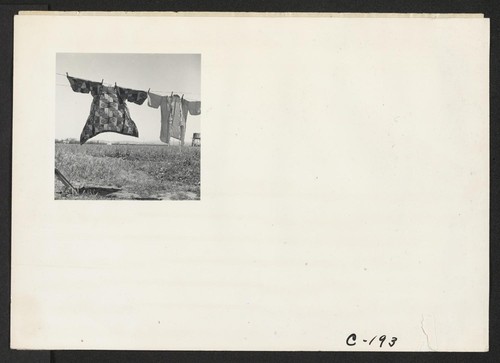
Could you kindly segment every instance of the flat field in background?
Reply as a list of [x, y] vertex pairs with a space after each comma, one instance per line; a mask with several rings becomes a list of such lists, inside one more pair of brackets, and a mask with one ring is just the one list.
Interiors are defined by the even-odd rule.
[[70, 182], [73, 186], [80, 189], [80, 194], [74, 194], [55, 176], [55, 199], [143, 199], [176, 200], [200, 200], [200, 148], [189, 146], [143, 145], [63, 144], [55, 143], [55, 166]]

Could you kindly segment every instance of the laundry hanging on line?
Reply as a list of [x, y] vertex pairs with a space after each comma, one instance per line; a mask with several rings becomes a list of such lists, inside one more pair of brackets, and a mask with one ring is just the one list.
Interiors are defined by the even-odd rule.
[[185, 130], [186, 126], [185, 120], [182, 113], [182, 108], [181, 99], [178, 95], [174, 95], [170, 97], [171, 107], [171, 117], [170, 115], [171, 122], [171, 132], [170, 136], [181, 141], [181, 145], [185, 144], [184, 143]]
[[192, 115], [200, 115], [201, 113], [201, 102], [199, 101], [189, 101], [185, 100], [182, 96], [181, 101], [181, 107], [182, 105], [181, 114], [182, 119], [181, 123], [184, 127], [180, 129], [182, 130], [181, 135], [181, 141], [182, 145], [184, 144], [185, 130], [186, 132], [187, 122], [187, 117], [188, 113]]
[[157, 108], [160, 107], [161, 113], [161, 121], [160, 140], [165, 143], [170, 144], [170, 137], [180, 140], [182, 145], [184, 144], [185, 135], [187, 124], [187, 117], [188, 113], [192, 115], [199, 115], [201, 112], [201, 101], [188, 101], [176, 95], [166, 96], [162, 96], [149, 92], [148, 93], [148, 105], [153, 108]]
[[153, 93], [121, 87], [108, 85], [103, 82], [96, 82], [69, 76], [66, 72], [67, 78], [73, 91], [81, 93], [91, 93], [93, 99], [90, 112], [80, 137], [80, 144], [83, 144], [91, 138], [103, 132], [113, 132], [138, 137], [138, 129], [135, 123], [131, 118], [126, 102], [127, 101], [142, 105], [147, 98], [149, 107], [157, 108], [161, 106], [161, 120], [160, 141], [169, 144], [171, 137], [180, 140], [182, 145], [184, 144], [188, 113], [192, 115], [199, 115], [201, 111], [201, 101], [189, 101], [172, 92], [171, 96], [161, 96]]
[[148, 92], [148, 105], [153, 108], [160, 107], [161, 117], [160, 140], [165, 143], [169, 144], [170, 140], [170, 117], [171, 111], [170, 104], [168, 96], [161, 96]]
[[80, 144], [83, 144], [91, 138], [103, 132], [113, 132], [138, 137], [139, 133], [136, 124], [131, 118], [126, 101], [142, 105], [147, 98], [147, 92], [139, 90], [135, 90], [116, 86], [106, 86], [101, 82], [95, 82], [77, 78], [67, 75], [67, 78], [74, 92], [85, 93], [91, 93], [93, 99], [90, 112], [80, 137]]

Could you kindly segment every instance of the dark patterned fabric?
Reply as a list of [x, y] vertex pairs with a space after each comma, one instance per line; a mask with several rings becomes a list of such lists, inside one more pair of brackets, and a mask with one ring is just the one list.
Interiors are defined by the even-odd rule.
[[147, 98], [147, 92], [114, 86], [106, 86], [99, 83], [67, 76], [72, 89], [76, 92], [83, 93], [91, 93], [93, 99], [90, 112], [80, 137], [80, 144], [83, 144], [91, 138], [103, 132], [113, 132], [138, 137], [138, 130], [134, 122], [131, 118], [126, 102], [127, 101], [141, 105]]

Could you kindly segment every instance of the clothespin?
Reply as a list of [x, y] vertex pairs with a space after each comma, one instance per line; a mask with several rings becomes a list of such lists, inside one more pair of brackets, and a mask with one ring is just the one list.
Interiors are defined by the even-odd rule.
[[116, 81], [115, 83], [115, 89], [117, 86]]
[[184, 94], [182, 94], [181, 100], [183, 100]]
[[66, 72], [66, 76], [69, 77], [68, 72]]
[[101, 84], [102, 85], [103, 85], [104, 79], [102, 79]]
[[173, 92], [172, 90], [170, 98], [171, 97], [173, 97]]
[[149, 95], [150, 91], [150, 87], [147, 92]]

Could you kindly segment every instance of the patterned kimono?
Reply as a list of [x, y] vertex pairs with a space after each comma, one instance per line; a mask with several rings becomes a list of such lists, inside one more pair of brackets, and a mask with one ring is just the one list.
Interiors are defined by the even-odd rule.
[[91, 138], [103, 132], [114, 132], [132, 136], [138, 137], [138, 129], [131, 117], [127, 106], [126, 101], [132, 102], [141, 105], [147, 98], [147, 93], [143, 91], [135, 90], [114, 86], [105, 86], [98, 82], [94, 82], [67, 76], [73, 92], [86, 93], [91, 93], [93, 99], [90, 112], [80, 137], [80, 144], [83, 144]]

